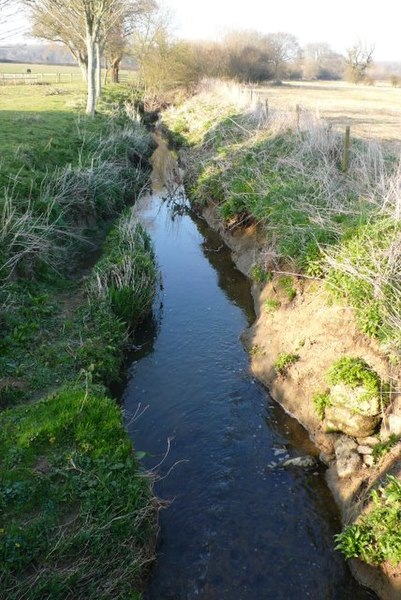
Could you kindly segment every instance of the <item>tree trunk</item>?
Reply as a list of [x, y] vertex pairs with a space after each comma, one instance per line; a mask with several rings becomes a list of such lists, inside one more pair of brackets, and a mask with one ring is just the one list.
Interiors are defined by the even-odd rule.
[[95, 85], [95, 44], [92, 36], [88, 32], [86, 39], [87, 50], [88, 60], [88, 78], [87, 95], [87, 99], [86, 114], [94, 117], [96, 104]]
[[102, 91], [101, 70], [101, 50], [100, 45], [97, 41], [96, 45], [96, 99], [99, 99], [101, 95]]
[[119, 61], [113, 61], [111, 65], [111, 81], [114, 83], [119, 83]]
[[78, 59], [79, 68], [80, 68], [82, 76], [83, 81], [86, 82], [88, 81], [88, 68], [86, 62], [84, 62]]

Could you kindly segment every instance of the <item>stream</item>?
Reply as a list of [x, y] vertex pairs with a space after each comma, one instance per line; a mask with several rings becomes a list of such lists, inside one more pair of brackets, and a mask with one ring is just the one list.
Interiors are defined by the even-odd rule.
[[334, 550], [333, 535], [341, 530], [337, 508], [325, 482], [323, 466], [309, 470], [276, 466], [284, 458], [318, 454], [303, 428], [273, 401], [266, 390], [249, 374], [248, 357], [240, 342], [240, 334], [255, 318], [249, 281], [235, 268], [229, 251], [218, 234], [209, 228], [203, 220], [191, 216], [185, 211], [176, 211], [170, 202], [163, 201], [161, 193], [156, 192], [139, 201], [136, 208], [140, 219], [152, 238], [161, 275], [161, 288], [154, 305], [153, 314], [137, 331], [127, 385], [123, 395], [126, 424], [137, 451], [146, 451], [145, 468], [157, 470], [156, 494], [170, 504], [161, 511], [158, 557], [152, 568], [144, 598], [148, 600], [298, 600], [308, 598], [315, 600], [360, 600], [376, 597], [355, 582], [340, 553]]

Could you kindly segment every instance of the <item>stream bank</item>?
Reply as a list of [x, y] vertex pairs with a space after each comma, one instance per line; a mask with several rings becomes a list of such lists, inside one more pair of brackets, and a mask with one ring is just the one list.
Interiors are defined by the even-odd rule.
[[[377, 342], [362, 335], [348, 306], [330, 303], [324, 285], [294, 277], [297, 298], [289, 300], [283, 292], [273, 313], [265, 309], [266, 301], [277, 296], [276, 281], [265, 284], [251, 283], [256, 317], [255, 322], [240, 336], [249, 353], [252, 374], [267, 387], [275, 400], [279, 402], [285, 411], [300, 422], [320, 451], [320, 459], [327, 465], [326, 480], [341, 511], [343, 524], [352, 522], [358, 515], [372, 488], [388, 473], [400, 473], [396, 463], [401, 459], [401, 448], [396, 446], [383, 461], [376, 465], [366, 465], [362, 459], [350, 470], [340, 475], [335, 446], [346, 437], [339, 434], [325, 432], [313, 406], [311, 399], [315, 391], [325, 386], [324, 375], [334, 360], [345, 354], [363, 356], [385, 380], [390, 376], [389, 366]], [[218, 231], [231, 250], [234, 263], [252, 282], [251, 269], [263, 252], [266, 242], [264, 234], [254, 225], [228, 232], [214, 207], [208, 206], [201, 211], [209, 226]], [[356, 578], [364, 585], [372, 589], [384, 600], [398, 600], [401, 593], [401, 582], [400, 571], [388, 564], [381, 568], [368, 565], [357, 559], [352, 559], [350, 566]], [[284, 377], [278, 374], [274, 364], [281, 352], [296, 351], [299, 358]]]

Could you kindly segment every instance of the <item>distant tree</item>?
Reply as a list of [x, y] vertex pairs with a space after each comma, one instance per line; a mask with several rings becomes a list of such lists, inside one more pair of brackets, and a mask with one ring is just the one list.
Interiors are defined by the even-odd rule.
[[272, 70], [270, 64], [271, 60], [266, 35], [260, 33], [252, 30], [238, 30], [227, 33], [223, 39], [221, 46], [225, 57], [225, 74], [240, 81], [259, 81], [270, 79], [272, 75]]
[[302, 67], [303, 73], [303, 77], [307, 79], [323, 79], [327, 80], [340, 79], [342, 76], [344, 68], [344, 59], [341, 55], [334, 52], [328, 44], [324, 42], [307, 44], [303, 49], [303, 63]]
[[366, 79], [368, 68], [373, 64], [373, 58], [374, 46], [369, 46], [363, 45], [360, 41], [353, 46], [347, 49], [345, 59], [346, 67], [345, 74], [346, 80], [355, 83], [359, 83]]
[[300, 48], [297, 38], [291, 34], [283, 32], [279, 32], [277, 33], [271, 33], [267, 35], [267, 49], [274, 79], [278, 81], [285, 77], [288, 70], [289, 65], [297, 60], [300, 54]]

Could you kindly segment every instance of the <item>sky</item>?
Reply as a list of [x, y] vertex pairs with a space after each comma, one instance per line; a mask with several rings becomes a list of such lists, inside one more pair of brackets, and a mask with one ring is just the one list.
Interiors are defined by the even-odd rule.
[[[374, 56], [375, 60], [401, 60], [401, 38], [400, 34], [401, 12], [401, 2], [394, 0], [368, 0], [337, 0], [330, 2], [322, 0], [202, 0], [164, 0], [163, 4], [171, 9], [176, 36], [188, 39], [216, 39], [227, 31], [234, 29], [252, 29], [265, 33], [283, 31], [294, 34], [302, 45], [311, 42], [327, 42], [336, 51], [344, 53], [345, 49], [358, 41], [375, 47]], [[8, 26], [16, 34], [7, 36], [7, 44], [33, 41], [22, 37], [23, 31], [28, 31], [30, 25], [22, 19], [21, 12], [11, 21]], [[1, 39], [0, 31], [0, 44], [4, 45], [5, 41]]]
[[341, 52], [359, 40], [375, 47], [374, 55], [376, 60], [401, 60], [401, 37], [400, 33], [401, 13], [401, 3], [397, 0], [339, 0], [329, 2], [322, 0], [203, 0], [195, 2], [190, 0], [169, 0], [164, 3], [170, 6], [174, 13], [177, 35], [188, 38], [216, 38], [225, 31], [232, 29], [255, 29], [264, 33], [283, 31], [294, 34], [302, 45], [311, 42], [328, 42], [334, 50]]

